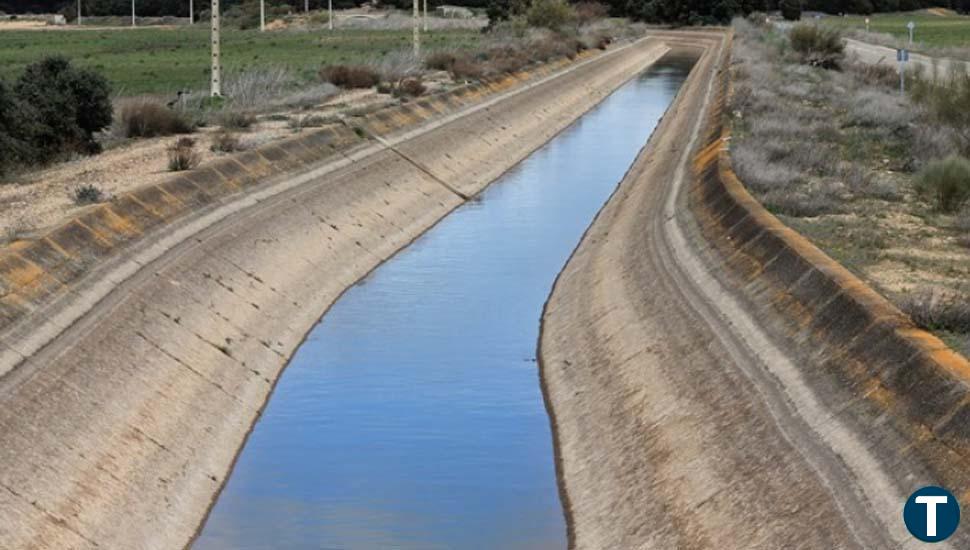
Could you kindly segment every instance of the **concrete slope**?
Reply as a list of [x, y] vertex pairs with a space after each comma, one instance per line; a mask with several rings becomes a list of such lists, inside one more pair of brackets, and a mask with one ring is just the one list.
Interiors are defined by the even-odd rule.
[[[94, 270], [66, 291], [57, 317], [28, 319], [34, 329], [24, 335], [47, 340], [22, 352], [26, 357], [0, 380], [0, 548], [173, 548], [188, 544], [223, 482], [242, 443], [288, 359], [321, 314], [349, 287], [623, 83], [668, 51], [659, 40], [644, 40], [527, 85], [415, 130], [402, 123], [405, 112], [376, 116], [362, 127], [377, 140], [338, 154], [336, 160], [294, 177], [280, 177], [270, 186], [204, 210], [204, 215], [140, 238], [145, 242], [108, 269]], [[281, 148], [261, 153], [259, 163], [271, 169], [274, 158], [310, 163], [313, 151], [297, 143], [289, 154]]]
[[[688, 202], [695, 154], [720, 137], [720, 101], [728, 59], [721, 41], [710, 42], [674, 104], [561, 273], [544, 311], [540, 347], [540, 365], [544, 390], [553, 421], [561, 488], [574, 548], [915, 548], [919, 543], [905, 531], [900, 512], [907, 495], [918, 486], [962, 479], [950, 470], [968, 471], [951, 450], [947, 469], [938, 467], [939, 454], [916, 452], [927, 435], [899, 430], [904, 420], [899, 409], [877, 401], [883, 393], [853, 384], [839, 368], [852, 362], [830, 351], [825, 339], [813, 340], [789, 327], [812, 327], [812, 311], [801, 310], [808, 320], [776, 305], [761, 270], [748, 273], [747, 285], [736, 276], [733, 262], [740, 255], [723, 230], [707, 233]], [[966, 535], [958, 535], [952, 547], [966, 547]], [[873, 343], [881, 348], [895, 337], [891, 335]], [[951, 390], [963, 388], [963, 381], [949, 380]], [[967, 486], [959, 481], [950, 487], [962, 492]], [[923, 415], [936, 414], [928, 401]], [[820, 305], [833, 296], [814, 296]]]

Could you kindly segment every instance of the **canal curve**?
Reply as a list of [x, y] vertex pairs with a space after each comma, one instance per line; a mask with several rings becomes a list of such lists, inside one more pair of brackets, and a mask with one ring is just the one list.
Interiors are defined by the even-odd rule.
[[691, 61], [668, 56], [624, 86], [485, 190], [345, 293], [314, 328], [285, 371], [194, 545], [196, 549], [249, 548], [565, 548], [566, 530], [558, 494], [549, 422], [542, 400], [535, 359], [541, 309], [556, 276], [583, 233], [648, 138], [690, 71]]

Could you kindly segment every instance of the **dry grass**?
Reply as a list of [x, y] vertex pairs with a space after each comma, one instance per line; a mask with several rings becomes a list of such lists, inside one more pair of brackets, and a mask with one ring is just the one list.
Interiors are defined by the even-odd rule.
[[[782, 35], [768, 28], [736, 21], [732, 94], [729, 104], [733, 134], [730, 157], [743, 182], [768, 209], [904, 308], [919, 325], [934, 331], [953, 345], [970, 347], [970, 294], [965, 282], [970, 280], [970, 228], [964, 229], [961, 220], [970, 214], [945, 212], [937, 207], [933, 192], [919, 193], [917, 174], [931, 162], [962, 150], [960, 130], [929, 112], [929, 104], [898, 95], [898, 75], [892, 70], [862, 65], [849, 58], [838, 72], [804, 64], [802, 55], [794, 51]], [[912, 299], [912, 288], [927, 289]], [[949, 97], [946, 106], [956, 104]]]
[[201, 158], [199, 153], [196, 149], [196, 142], [193, 138], [183, 137], [168, 147], [167, 151], [168, 157], [168, 167], [170, 171], [183, 171], [193, 169], [199, 165]]
[[122, 137], [133, 138], [145, 138], [190, 133], [195, 129], [184, 114], [168, 107], [159, 102], [149, 99], [134, 99], [121, 102], [119, 125], [116, 130]]
[[215, 134], [210, 149], [215, 152], [230, 153], [239, 151], [243, 149], [241, 142], [237, 134], [234, 133], [225, 129], [222, 129]]
[[919, 327], [929, 330], [938, 330], [961, 334], [970, 334], [970, 302], [967, 295], [961, 294], [940, 292], [933, 289], [922, 289], [901, 299], [899, 305]]

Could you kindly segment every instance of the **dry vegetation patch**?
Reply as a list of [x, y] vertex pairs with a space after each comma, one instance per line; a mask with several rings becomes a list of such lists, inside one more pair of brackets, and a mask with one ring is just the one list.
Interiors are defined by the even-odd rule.
[[[970, 353], [970, 309], [952, 305], [970, 303], [970, 250], [962, 244], [970, 239], [970, 222], [961, 222], [970, 210], [970, 162], [965, 161], [968, 126], [958, 125], [960, 116], [947, 118], [931, 101], [952, 109], [954, 95], [943, 101], [943, 87], [931, 88], [929, 81], [923, 81], [923, 97], [899, 95], [897, 74], [891, 69], [863, 65], [848, 56], [837, 63], [819, 62], [818, 50], [834, 52], [832, 31], [799, 30], [793, 37], [738, 19], [732, 67], [733, 91], [730, 106], [733, 134], [731, 153], [735, 169], [748, 188], [767, 208], [886, 295], [924, 327], [933, 330], [966, 353]], [[920, 89], [919, 75], [913, 77], [913, 89]]]

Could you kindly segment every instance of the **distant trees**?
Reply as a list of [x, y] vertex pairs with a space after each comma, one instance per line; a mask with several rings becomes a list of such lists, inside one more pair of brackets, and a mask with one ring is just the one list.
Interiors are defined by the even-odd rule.
[[790, 21], [796, 21], [800, 19], [801, 15], [801, 0], [781, 0], [779, 3], [779, 9], [784, 19]]
[[[793, 0], [604, 0], [613, 16], [629, 16], [640, 20], [678, 24], [705, 22], [726, 22], [731, 15], [762, 11], [780, 10], [784, 3], [791, 14]], [[805, 0], [795, 2], [801, 9], [835, 14], [844, 13], [861, 14], [916, 10], [929, 7], [947, 7], [965, 13], [970, 12], [970, 0]], [[76, 10], [76, 0], [0, 0], [0, 11], [8, 13], [54, 13], [60, 11], [72, 17]], [[187, 16], [188, 0], [137, 0], [137, 12], [143, 16]], [[444, 3], [474, 8], [486, 8], [490, 19], [507, 17], [511, 6], [522, 3], [529, 4], [528, 0], [432, 0], [428, 5]], [[126, 15], [130, 13], [130, 0], [82, 0], [84, 15]], [[267, 0], [268, 6], [290, 6], [295, 12], [303, 9], [303, 0]], [[413, 0], [382, 0], [383, 4], [409, 9]], [[334, 2], [335, 7], [344, 8], [362, 4], [365, 0], [339, 0]], [[199, 16], [208, 9], [207, 1], [195, 1], [195, 10]], [[243, 0], [222, 0], [222, 8], [226, 10], [244, 2]], [[326, 8], [325, 0], [310, 0], [311, 9]]]

